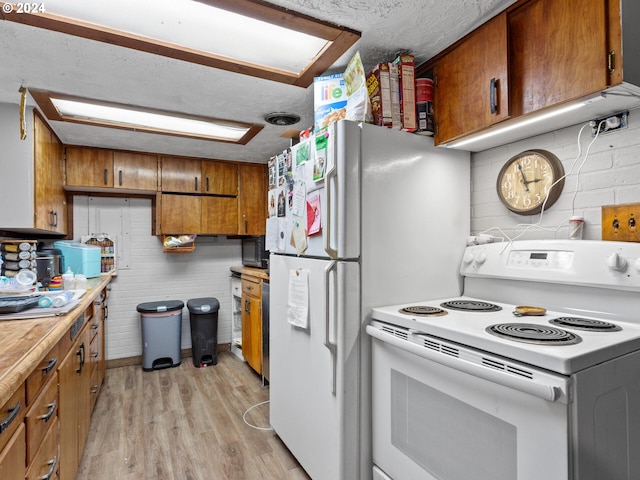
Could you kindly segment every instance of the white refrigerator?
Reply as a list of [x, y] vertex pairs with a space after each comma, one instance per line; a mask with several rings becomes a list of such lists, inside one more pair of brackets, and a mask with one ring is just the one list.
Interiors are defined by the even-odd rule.
[[270, 421], [275, 431], [313, 480], [367, 480], [372, 478], [371, 436], [370, 347], [369, 338], [364, 332], [372, 307], [461, 295], [461, 284], [458, 269], [469, 232], [470, 212], [470, 158], [467, 152], [434, 147], [432, 138], [350, 121], [339, 121], [328, 130], [325, 177], [306, 190], [315, 189], [320, 198], [321, 232], [306, 239], [308, 248], [303, 252], [292, 246], [296, 221], [289, 214], [282, 219], [280, 237], [288, 240], [281, 249], [273, 247], [270, 257]]

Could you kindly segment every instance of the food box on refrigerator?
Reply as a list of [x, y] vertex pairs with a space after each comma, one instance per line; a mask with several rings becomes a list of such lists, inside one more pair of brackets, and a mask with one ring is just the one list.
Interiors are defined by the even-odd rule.
[[338, 73], [314, 78], [314, 118], [315, 130], [318, 130], [336, 121], [344, 118], [346, 113], [347, 97], [345, 84], [342, 73]]

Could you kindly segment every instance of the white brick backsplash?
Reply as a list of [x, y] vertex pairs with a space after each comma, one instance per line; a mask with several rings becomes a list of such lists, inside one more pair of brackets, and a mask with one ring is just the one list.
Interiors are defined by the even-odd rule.
[[[108, 303], [108, 318], [106, 322], [106, 359], [115, 359], [142, 355], [140, 316], [136, 309], [139, 303], [168, 300], [182, 300], [185, 306], [182, 312], [182, 329], [181, 348], [191, 348], [189, 314], [186, 304], [189, 299], [205, 297], [216, 297], [220, 303], [218, 318], [218, 343], [231, 343], [231, 312], [230, 267], [241, 264], [240, 240], [223, 237], [197, 237], [195, 251], [187, 254], [163, 254], [161, 240], [151, 234], [151, 200], [132, 198], [129, 206], [130, 221], [129, 240], [131, 248], [129, 269], [120, 269], [112, 282]], [[74, 200], [74, 234], [76, 240], [87, 233], [88, 197], [76, 196]]]
[[529, 229], [520, 239], [545, 238], [566, 238], [568, 234], [567, 220], [573, 214], [585, 217], [584, 239], [601, 240], [601, 206], [640, 202], [640, 143], [638, 139], [640, 131], [639, 110], [630, 111], [627, 129], [600, 136], [593, 144], [578, 178], [577, 172], [592, 140], [590, 127], [585, 128], [582, 134], [580, 156], [577, 144], [578, 133], [583, 124], [577, 125], [553, 132], [472, 154], [471, 233], [475, 234], [489, 230], [492, 235], [500, 236], [499, 228], [510, 236], [523, 232], [518, 224], [537, 223], [541, 215], [526, 217], [516, 215], [507, 210], [499, 201], [495, 185], [497, 174], [506, 161], [518, 153], [532, 148], [548, 150], [560, 158], [567, 173], [576, 158], [575, 167], [567, 176], [561, 197], [543, 216], [543, 229]]

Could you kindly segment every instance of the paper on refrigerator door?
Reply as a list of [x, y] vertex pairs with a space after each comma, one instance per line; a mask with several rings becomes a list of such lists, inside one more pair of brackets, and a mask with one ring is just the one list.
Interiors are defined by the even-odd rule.
[[295, 326], [305, 329], [309, 329], [309, 270], [305, 269], [290, 270], [289, 277], [287, 315], [287, 322]]

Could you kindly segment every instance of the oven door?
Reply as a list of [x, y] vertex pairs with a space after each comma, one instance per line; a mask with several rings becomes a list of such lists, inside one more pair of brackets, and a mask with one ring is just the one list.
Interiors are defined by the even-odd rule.
[[[565, 480], [570, 478], [569, 439], [570, 417], [567, 399], [569, 379], [438, 339], [374, 321], [366, 330], [373, 337], [372, 352], [372, 396], [373, 462], [392, 480], [537, 480], [544, 479]], [[374, 478], [385, 478], [375, 471]]]

